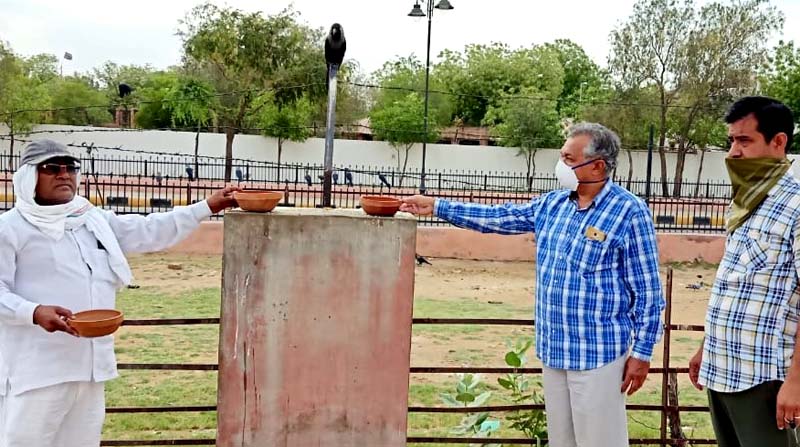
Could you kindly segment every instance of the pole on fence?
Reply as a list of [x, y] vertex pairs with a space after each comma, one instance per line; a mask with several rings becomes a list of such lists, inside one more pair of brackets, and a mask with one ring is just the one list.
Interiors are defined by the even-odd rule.
[[646, 192], [645, 196], [646, 198], [645, 202], [649, 204], [651, 193], [652, 164], [653, 153], [654, 145], [654, 126], [655, 125], [651, 124], [649, 129], [648, 146], [647, 166], [646, 181]]

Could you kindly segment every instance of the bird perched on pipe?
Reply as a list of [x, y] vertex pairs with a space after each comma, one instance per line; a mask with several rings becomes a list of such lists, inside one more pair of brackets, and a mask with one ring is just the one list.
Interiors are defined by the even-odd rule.
[[339, 23], [334, 23], [325, 41], [325, 59], [327, 64], [339, 66], [342, 64], [346, 50], [346, 41], [342, 27]]
[[339, 68], [343, 61], [346, 50], [346, 40], [341, 25], [337, 23], [334, 23], [325, 41], [324, 47], [325, 57], [328, 69], [327, 71], [326, 86], [330, 85], [330, 80], [332, 73], [334, 76], [338, 72]]

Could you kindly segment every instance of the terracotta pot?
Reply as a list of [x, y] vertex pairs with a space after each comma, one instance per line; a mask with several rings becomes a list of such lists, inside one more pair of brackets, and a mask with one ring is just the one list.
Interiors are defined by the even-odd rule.
[[362, 196], [360, 199], [361, 208], [368, 214], [373, 216], [390, 217], [394, 216], [401, 206], [400, 200], [396, 198], [384, 196]]
[[268, 212], [273, 210], [284, 196], [282, 192], [247, 190], [234, 192], [234, 198], [239, 206], [241, 208], [246, 211], [255, 212]]
[[96, 309], [75, 313], [67, 322], [80, 336], [88, 338], [105, 336], [114, 333], [121, 325], [124, 320], [124, 316], [122, 312], [111, 309]]

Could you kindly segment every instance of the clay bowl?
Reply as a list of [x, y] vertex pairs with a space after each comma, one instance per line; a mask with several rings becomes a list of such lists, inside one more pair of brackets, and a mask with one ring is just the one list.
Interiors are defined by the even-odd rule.
[[80, 336], [88, 338], [105, 336], [114, 333], [121, 325], [124, 319], [123, 313], [119, 311], [111, 309], [98, 309], [75, 313], [72, 318], [68, 319], [67, 322]]
[[273, 210], [284, 196], [282, 192], [251, 190], [234, 191], [234, 198], [239, 206], [241, 208], [246, 211], [257, 212], [269, 212]]
[[381, 196], [362, 196], [360, 199], [361, 208], [368, 214], [373, 216], [390, 217], [394, 216], [401, 206], [401, 201], [393, 197]]

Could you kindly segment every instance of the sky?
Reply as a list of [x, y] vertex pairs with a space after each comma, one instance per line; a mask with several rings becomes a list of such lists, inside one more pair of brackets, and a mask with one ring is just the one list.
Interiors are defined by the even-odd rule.
[[[151, 65], [159, 69], [178, 64], [181, 56], [181, 41], [175, 34], [180, 21], [200, 0], [139, 0], [135, 2], [113, 2], [94, 0], [0, 0], [0, 40], [7, 41], [17, 54], [51, 53], [61, 57], [66, 50], [73, 55], [73, 61], [63, 61], [64, 74], [87, 71], [109, 60], [122, 64]], [[633, 0], [450, 0], [455, 10], [434, 12], [431, 51], [433, 61], [442, 49], [460, 50], [468, 43], [503, 42], [515, 47], [539, 44], [561, 38], [570, 39], [581, 45], [595, 62], [605, 67], [609, 51], [608, 36], [611, 31], [632, 13]], [[362, 70], [368, 73], [380, 68], [384, 62], [398, 56], [416, 55], [425, 60], [427, 20], [417, 20], [407, 17], [415, 0], [297, 0], [290, 2], [271, 0], [211, 1], [220, 6], [229, 6], [250, 12], [276, 13], [290, 5], [301, 14], [301, 20], [310, 26], [329, 28], [334, 21], [342, 24], [348, 43], [347, 59], [358, 60]], [[775, 33], [774, 44], [779, 39], [800, 41], [800, 0], [773, 0], [772, 4], [785, 13], [786, 21], [782, 33]]]

